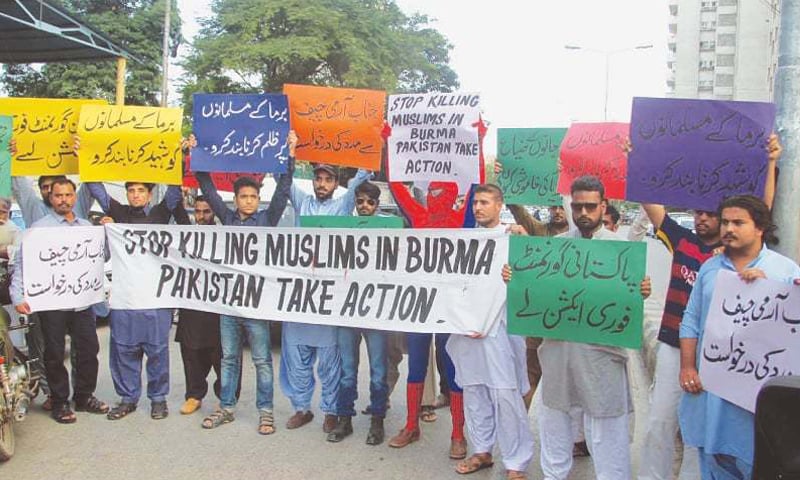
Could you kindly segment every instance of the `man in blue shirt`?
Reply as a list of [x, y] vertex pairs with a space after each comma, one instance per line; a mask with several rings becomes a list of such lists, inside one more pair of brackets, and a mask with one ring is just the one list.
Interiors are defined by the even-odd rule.
[[768, 249], [766, 245], [770, 240], [774, 230], [769, 209], [763, 201], [753, 196], [746, 195], [731, 197], [722, 202], [719, 210], [722, 243], [725, 249], [724, 254], [713, 257], [706, 261], [700, 269], [680, 326], [680, 385], [684, 391], [679, 410], [680, 427], [685, 444], [698, 448], [701, 472], [703, 480], [751, 478], [754, 438], [754, 415], [746, 410], [704, 390], [698, 370], [703, 336], [718, 272], [724, 270], [738, 272], [743, 281], [751, 282], [758, 278], [766, 278], [800, 285], [800, 267], [792, 260]]
[[[315, 384], [313, 366], [318, 356], [317, 372], [322, 385], [320, 408], [325, 414], [322, 430], [326, 433], [331, 433], [337, 424], [336, 409], [336, 401], [341, 373], [341, 361], [339, 349], [337, 345], [337, 328], [333, 326], [287, 322], [283, 324], [280, 380], [282, 389], [289, 399], [295, 412], [287, 423], [287, 429], [298, 428], [312, 421], [311, 402]], [[295, 185], [291, 185], [291, 202], [295, 211], [296, 225], [299, 226], [300, 216], [319, 215], [334, 215], [351, 216], [355, 206], [355, 192], [357, 187], [371, 177], [371, 173], [359, 169], [356, 176], [350, 181], [347, 193], [337, 198], [333, 198], [334, 191], [339, 187], [339, 173], [337, 168], [323, 164], [317, 164], [314, 168], [314, 177], [313, 181], [314, 195], [307, 194]]]
[[[96, 332], [95, 315], [90, 307], [76, 310], [39, 311], [45, 343], [44, 354], [45, 367], [51, 391], [52, 416], [58, 423], [73, 423], [77, 420], [69, 405], [69, 394], [70, 388], [69, 375], [63, 363], [65, 348], [65, 335], [69, 333], [71, 340], [71, 349], [75, 352], [73, 369], [74, 385], [73, 399], [77, 411], [104, 414], [108, 412], [109, 407], [94, 396], [97, 380], [99, 364], [98, 360], [99, 344]], [[76, 188], [73, 182], [65, 178], [59, 178], [52, 182], [48, 204], [52, 206], [52, 212], [32, 224], [31, 228], [56, 227], [91, 226], [90, 222], [77, 216], [73, 210], [76, 199]], [[28, 315], [32, 312], [24, 296], [24, 277], [21, 250], [11, 267], [12, 273], [11, 297], [16, 309], [20, 314]]]
[[[222, 347], [220, 408], [204, 419], [202, 423], [203, 428], [210, 429], [233, 421], [241, 369], [243, 342], [245, 335], [251, 348], [251, 355], [256, 371], [256, 404], [259, 414], [258, 434], [266, 435], [275, 433], [273, 407], [273, 375], [270, 332], [270, 322], [266, 320], [220, 315], [220, 330]], [[277, 185], [267, 209], [258, 210], [261, 184], [251, 177], [245, 176], [239, 178], [233, 183], [236, 210], [227, 207], [218, 193], [209, 172], [196, 172], [196, 177], [211, 208], [224, 225], [259, 227], [273, 227], [277, 225], [286, 207], [292, 185], [296, 135], [291, 131], [288, 138], [290, 157], [288, 171], [277, 179]]]

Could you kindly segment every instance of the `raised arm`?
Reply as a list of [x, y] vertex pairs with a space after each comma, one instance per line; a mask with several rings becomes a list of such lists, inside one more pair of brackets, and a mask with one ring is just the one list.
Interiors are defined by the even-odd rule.
[[38, 219], [48, 214], [48, 210], [40, 196], [33, 188], [33, 180], [28, 177], [18, 177], [16, 176], [12, 178], [12, 191], [15, 198], [20, 207], [24, 219], [27, 226], [29, 226]]
[[91, 207], [94, 202], [93, 196], [84, 182], [77, 190], [77, 199], [74, 211], [76, 216], [80, 218], [87, 219], [91, 209]]
[[666, 210], [663, 205], [655, 204], [642, 204], [642, 209], [643, 208], [654, 227], [654, 231], [660, 229], [663, 223], [666, 216]]
[[414, 225], [412, 220], [427, 215], [427, 210], [415, 200], [408, 188], [401, 182], [390, 182], [388, 184], [396, 203], [401, 210], [409, 219]]
[[287, 205], [291, 193], [293, 182], [293, 177], [295, 166], [295, 157], [290, 155], [286, 173], [278, 176], [276, 180], [276, 188], [271, 199], [268, 208], [258, 214], [266, 216], [266, 225], [271, 226], [277, 225]]
[[112, 199], [108, 194], [104, 185], [98, 182], [87, 182], [83, 184], [88, 190], [93, 198], [97, 200], [101, 208], [105, 214], [110, 214]]
[[359, 169], [354, 177], [349, 182], [347, 186], [347, 191], [341, 199], [343, 209], [352, 213], [352, 211], [355, 207], [355, 192], [359, 185], [372, 178], [373, 174], [369, 171], [363, 169]]
[[538, 221], [521, 205], [507, 205], [514, 218], [516, 223], [524, 228], [528, 235], [541, 235], [541, 232], [546, 228], [544, 224]]
[[765, 184], [764, 195], [763, 199], [768, 208], [772, 209], [775, 194], [776, 178], [776, 170], [777, 162], [780, 157], [782, 152], [782, 148], [777, 135], [773, 133], [770, 135], [767, 147], [768, 157], [768, 161]]
[[225, 222], [225, 219], [234, 214], [234, 211], [227, 207], [219, 194], [209, 172], [195, 172], [195, 176], [200, 186], [202, 192], [215, 214], [221, 221]]

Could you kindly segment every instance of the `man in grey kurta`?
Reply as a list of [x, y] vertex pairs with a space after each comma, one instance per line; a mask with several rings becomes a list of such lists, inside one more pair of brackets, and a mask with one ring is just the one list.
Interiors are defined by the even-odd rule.
[[[541, 440], [541, 465], [546, 480], [565, 480], [571, 468], [574, 435], [571, 426], [570, 410], [582, 409], [587, 444], [592, 455], [597, 480], [625, 480], [631, 478], [630, 454], [628, 438], [628, 414], [633, 410], [627, 380], [627, 354], [622, 348], [545, 339], [538, 351], [543, 373], [541, 386], [543, 403], [539, 417], [539, 425]], [[603, 228], [602, 220], [606, 207], [603, 184], [595, 177], [585, 176], [575, 180], [571, 186], [571, 207], [573, 219], [577, 228], [563, 234], [558, 237], [600, 240], [625, 240], [621, 237]], [[650, 283], [647, 277], [642, 285], [642, 295], [649, 295]]]

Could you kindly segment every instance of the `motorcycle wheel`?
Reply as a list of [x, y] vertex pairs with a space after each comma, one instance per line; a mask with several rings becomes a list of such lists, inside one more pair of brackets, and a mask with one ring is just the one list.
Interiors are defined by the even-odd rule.
[[[13, 428], [13, 420], [10, 411], [10, 406], [6, 404], [6, 398], [0, 391], [0, 463], [8, 460], [14, 455], [15, 444]], [[7, 334], [7, 331], [3, 330], [0, 333], [0, 352], [7, 346], [11, 344], [10, 339]]]

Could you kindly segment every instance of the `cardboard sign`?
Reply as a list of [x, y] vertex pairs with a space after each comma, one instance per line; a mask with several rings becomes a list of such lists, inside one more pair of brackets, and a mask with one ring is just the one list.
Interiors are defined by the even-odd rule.
[[178, 108], [115, 106], [91, 106], [82, 106], [78, 131], [81, 138], [80, 155], [80, 181], [129, 181], [159, 183], [178, 185], [182, 184], [182, 154], [180, 146], [181, 134], [182, 110]]
[[629, 134], [629, 123], [576, 123], [571, 125], [561, 145], [560, 156], [560, 163], [561, 167], [558, 186], [558, 192], [569, 196], [571, 183], [580, 176], [591, 175], [598, 177], [605, 187], [605, 197], [611, 199], [623, 199], [625, 194], [625, 184], [627, 172], [627, 159], [622, 147]]
[[381, 91], [320, 87], [288, 84], [284, 86], [284, 93], [288, 96], [291, 115], [291, 124], [298, 136], [296, 156], [301, 160], [361, 168], [376, 171], [380, 170], [380, 165], [383, 142], [381, 135], [384, 119], [385, 92]]
[[498, 132], [498, 159], [504, 167], [497, 180], [503, 192], [507, 204], [536, 205], [562, 205], [563, 199], [557, 191], [558, 179], [558, 166], [560, 147], [567, 130], [563, 128], [500, 128]]

